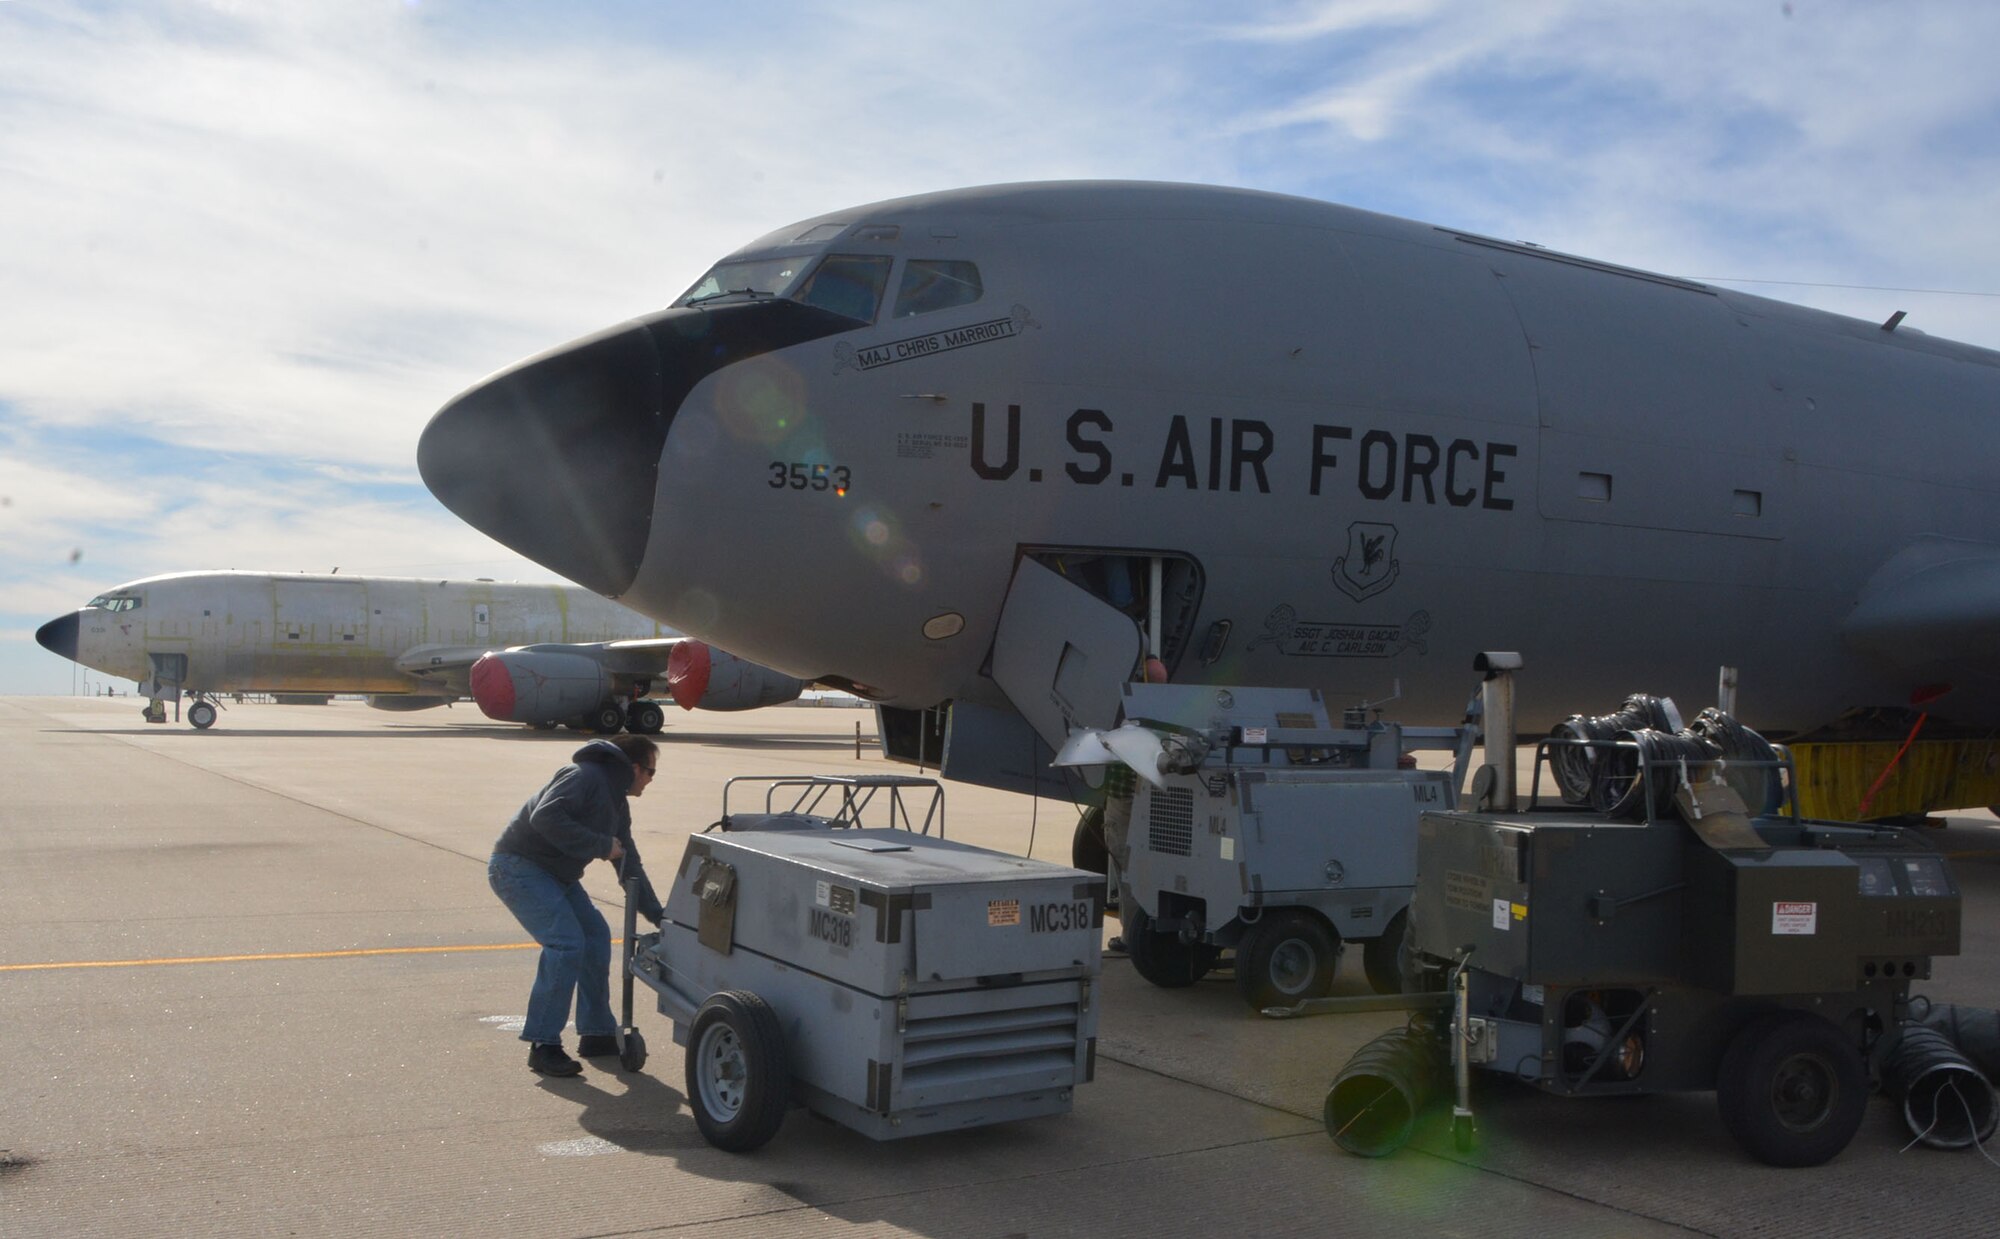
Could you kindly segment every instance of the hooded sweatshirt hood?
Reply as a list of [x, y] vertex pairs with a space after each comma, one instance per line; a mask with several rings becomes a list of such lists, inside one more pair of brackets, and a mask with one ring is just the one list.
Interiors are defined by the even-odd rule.
[[619, 792], [628, 791], [634, 778], [634, 763], [624, 751], [608, 740], [598, 738], [588, 742], [574, 752], [571, 761], [579, 765], [588, 764], [602, 764]]

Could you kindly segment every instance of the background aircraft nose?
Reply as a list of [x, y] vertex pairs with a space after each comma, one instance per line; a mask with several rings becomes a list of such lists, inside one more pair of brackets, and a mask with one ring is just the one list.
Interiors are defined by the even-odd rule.
[[71, 612], [44, 624], [36, 631], [36, 639], [43, 647], [72, 661], [76, 661], [78, 648], [79, 617], [77, 613]]
[[628, 323], [523, 362], [456, 397], [434, 416], [419, 440], [417, 463], [424, 482], [447, 508], [496, 540], [595, 591], [615, 596], [626, 592], [637, 572], [648, 539], [658, 463], [672, 409], [663, 408], [660, 359], [652, 336], [643, 326]]

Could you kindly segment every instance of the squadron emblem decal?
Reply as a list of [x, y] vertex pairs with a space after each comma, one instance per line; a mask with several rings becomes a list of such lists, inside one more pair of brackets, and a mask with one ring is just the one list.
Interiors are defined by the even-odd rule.
[[1354, 601], [1361, 601], [1387, 590], [1399, 574], [1400, 562], [1393, 557], [1397, 530], [1394, 525], [1374, 522], [1355, 522], [1349, 525], [1347, 554], [1336, 559], [1332, 571], [1333, 583]]
[[1426, 655], [1431, 618], [1427, 611], [1417, 610], [1399, 624], [1384, 624], [1299, 620], [1293, 607], [1281, 603], [1265, 616], [1265, 632], [1249, 642], [1248, 651], [1267, 644], [1275, 645], [1280, 653], [1290, 656], [1388, 658], [1409, 650]]
[[831, 372], [838, 374], [850, 368], [864, 371], [966, 347], [1014, 337], [1028, 327], [1041, 327], [1024, 305], [1013, 305], [1008, 316], [960, 327], [905, 338], [878, 345], [857, 347], [850, 341], [838, 341], [833, 348], [834, 362]]

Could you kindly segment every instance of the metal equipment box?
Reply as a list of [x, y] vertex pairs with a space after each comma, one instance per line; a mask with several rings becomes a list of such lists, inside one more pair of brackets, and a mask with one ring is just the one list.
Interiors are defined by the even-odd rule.
[[697, 1007], [714, 994], [749, 990], [776, 1012], [794, 1098], [812, 1110], [880, 1140], [1067, 1111], [1076, 1086], [1093, 1077], [1104, 884], [1096, 875], [898, 829], [831, 829], [799, 814], [759, 815], [759, 826], [691, 838], [667, 901], [661, 933], [634, 955], [633, 969], [659, 996], [659, 1010], [675, 1020], [675, 1040], [686, 1045]]

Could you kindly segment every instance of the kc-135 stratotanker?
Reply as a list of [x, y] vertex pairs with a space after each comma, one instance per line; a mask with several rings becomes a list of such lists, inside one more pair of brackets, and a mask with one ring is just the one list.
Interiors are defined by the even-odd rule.
[[1051, 778], [1047, 752], [1074, 726], [1107, 727], [1142, 656], [1157, 655], [1177, 682], [1315, 687], [1346, 703], [1399, 691], [1408, 721], [1456, 721], [1475, 652], [1515, 649], [1537, 670], [1524, 727], [1645, 687], [1695, 701], [1712, 694], [1719, 665], [1738, 669], [1741, 716], [1768, 734], [1900, 740], [1928, 716], [1933, 756], [1956, 765], [1939, 785], [1901, 787], [1901, 810], [2000, 801], [1945, 724], [1984, 729], [2000, 719], [2000, 353], [1930, 337], [1895, 317], [1862, 321], [1537, 247], [1294, 197], [1192, 185], [1089, 182], [974, 187], [849, 208], [781, 228], [723, 259], [670, 306], [504, 369], [446, 404], [422, 434], [418, 466], [436, 496], [475, 527], [580, 583], [760, 663], [875, 700], [888, 750], [962, 778], [1024, 789]]

